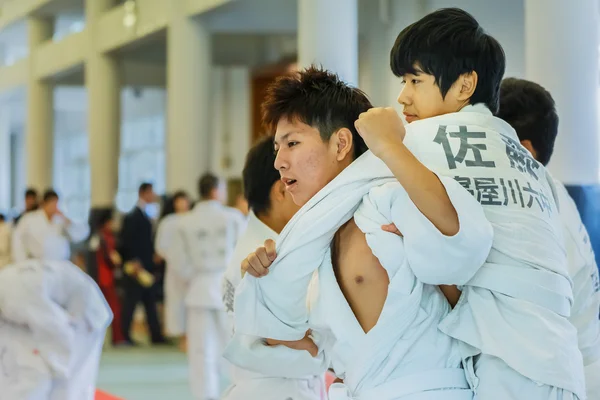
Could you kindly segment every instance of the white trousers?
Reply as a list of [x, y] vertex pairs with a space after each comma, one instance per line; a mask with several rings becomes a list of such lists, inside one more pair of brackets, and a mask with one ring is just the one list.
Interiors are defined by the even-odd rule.
[[221, 383], [227, 372], [227, 367], [222, 355], [225, 347], [227, 335], [227, 316], [224, 310], [209, 309], [198, 307], [187, 307], [187, 333], [188, 355], [191, 391], [195, 400], [219, 400], [222, 390]]
[[322, 400], [326, 399], [324, 378], [320, 377], [315, 377], [308, 379], [265, 378], [248, 379], [236, 382], [228, 389], [221, 400], [285, 400], [289, 399], [298, 400]]
[[508, 366], [505, 362], [498, 358], [491, 356], [482, 354], [475, 357], [474, 370], [476, 378], [474, 386], [475, 400], [578, 400], [578, 397], [572, 393], [559, 388], [537, 383], [520, 374]]
[[167, 264], [166, 268], [165, 279], [165, 328], [168, 337], [179, 337], [184, 335], [186, 331], [186, 313], [185, 298], [187, 291], [188, 284], [177, 276]]
[[95, 387], [105, 331], [90, 334], [82, 329], [75, 335], [73, 355], [67, 378], [59, 378], [55, 377], [49, 365], [40, 355], [32, 334], [27, 328], [19, 327], [0, 321], [0, 400], [93, 400], [95, 395]]

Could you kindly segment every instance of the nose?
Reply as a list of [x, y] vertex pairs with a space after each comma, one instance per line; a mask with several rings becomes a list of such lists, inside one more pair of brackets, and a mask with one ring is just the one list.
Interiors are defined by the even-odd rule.
[[397, 100], [398, 103], [404, 106], [405, 106], [410, 104], [410, 92], [409, 85], [407, 84], [405, 85], [404, 85], [399, 94]]
[[284, 152], [284, 150], [280, 148], [277, 152], [277, 153], [274, 164], [275, 169], [279, 171], [285, 170], [287, 169], [289, 165], [286, 159]]

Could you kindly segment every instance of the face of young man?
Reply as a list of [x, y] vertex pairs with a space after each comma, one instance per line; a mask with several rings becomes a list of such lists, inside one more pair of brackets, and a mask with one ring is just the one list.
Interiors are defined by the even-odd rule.
[[277, 154], [274, 167], [280, 172], [281, 178], [296, 205], [302, 206], [321, 189], [325, 186], [349, 164], [348, 160], [351, 156], [351, 152], [346, 153], [345, 146], [352, 146], [350, 138], [350, 143], [342, 143], [344, 154], [340, 155], [340, 143], [337, 132], [333, 134], [328, 142], [323, 141], [317, 129], [298, 121], [291, 121], [284, 117], [277, 125], [275, 137], [275, 150]]
[[58, 203], [59, 199], [57, 198], [52, 198], [44, 202], [44, 206], [43, 206], [46, 213], [50, 216], [54, 216], [58, 211]]
[[402, 89], [397, 100], [403, 107], [403, 111], [406, 121], [410, 123], [418, 120], [455, 112], [459, 111], [463, 107], [468, 104], [468, 96], [465, 100], [464, 91], [461, 91], [461, 78], [455, 82], [444, 98], [439, 87], [435, 82], [435, 76], [424, 73], [417, 68], [416, 74], [405, 74], [402, 78]]
[[178, 197], [174, 202], [174, 208], [176, 213], [182, 213], [188, 211], [190, 207], [189, 200], [185, 197]]

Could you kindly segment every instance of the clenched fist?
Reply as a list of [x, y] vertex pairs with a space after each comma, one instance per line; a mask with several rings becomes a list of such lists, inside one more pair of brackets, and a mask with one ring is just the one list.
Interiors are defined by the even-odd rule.
[[358, 132], [374, 155], [382, 159], [387, 152], [402, 144], [406, 131], [403, 123], [396, 111], [392, 108], [373, 108], [360, 114], [358, 120], [355, 121], [355, 126]]
[[261, 277], [267, 275], [269, 266], [272, 264], [276, 257], [276, 246], [274, 241], [268, 238], [265, 242], [263, 247], [259, 247], [256, 251], [252, 253], [242, 261], [241, 268], [242, 276], [244, 276], [246, 272], [255, 277]]

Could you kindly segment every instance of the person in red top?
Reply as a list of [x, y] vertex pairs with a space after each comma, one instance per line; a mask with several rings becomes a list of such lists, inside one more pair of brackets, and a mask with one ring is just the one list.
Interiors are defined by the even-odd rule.
[[122, 263], [121, 257], [116, 250], [116, 238], [114, 233], [113, 218], [113, 210], [107, 209], [98, 214], [96, 235], [98, 242], [96, 253], [96, 261], [98, 269], [98, 284], [108, 303], [114, 315], [112, 326], [112, 341], [113, 345], [121, 345], [127, 343], [121, 327], [121, 306], [115, 283], [115, 271], [119, 270]]

